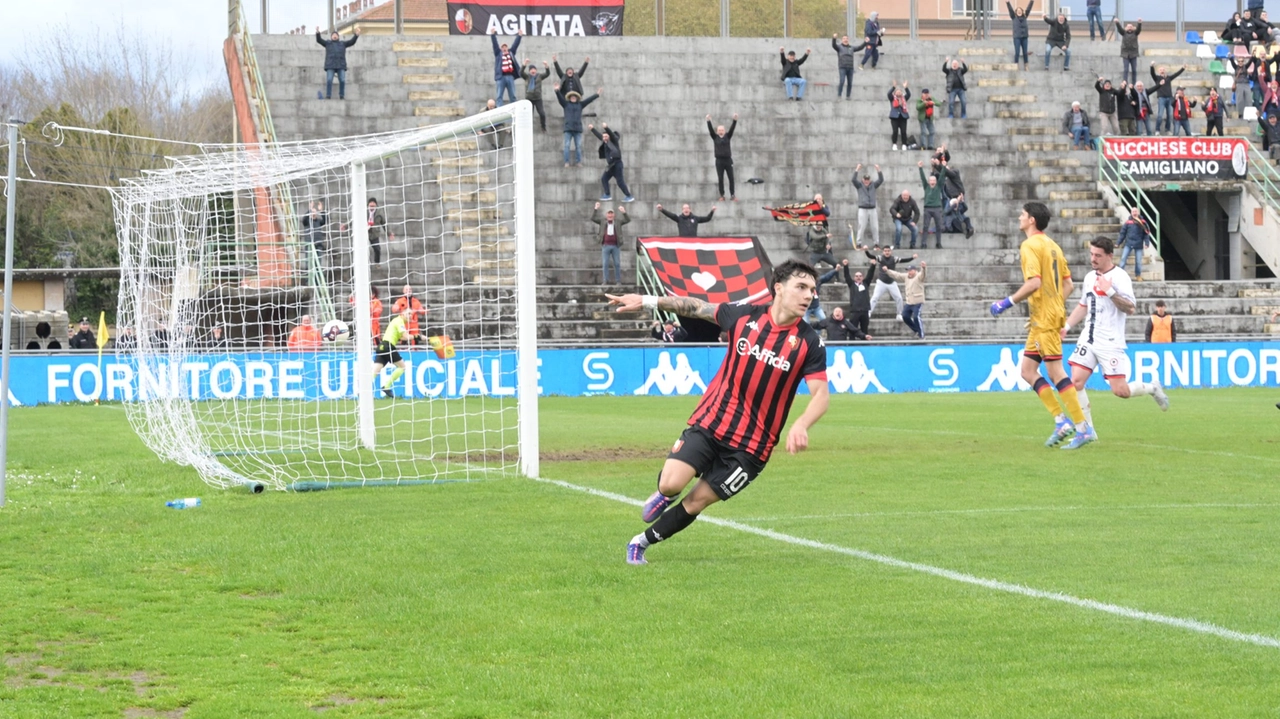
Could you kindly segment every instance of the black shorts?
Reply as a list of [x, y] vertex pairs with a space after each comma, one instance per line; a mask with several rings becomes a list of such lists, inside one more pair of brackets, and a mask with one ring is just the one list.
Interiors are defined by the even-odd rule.
[[669, 459], [677, 459], [688, 464], [694, 468], [697, 476], [707, 483], [721, 500], [728, 500], [746, 487], [764, 470], [765, 464], [747, 452], [728, 447], [703, 428], [690, 426], [686, 428], [668, 456]]
[[384, 340], [379, 342], [376, 352], [374, 364], [389, 365], [402, 361], [402, 358], [395, 345]]

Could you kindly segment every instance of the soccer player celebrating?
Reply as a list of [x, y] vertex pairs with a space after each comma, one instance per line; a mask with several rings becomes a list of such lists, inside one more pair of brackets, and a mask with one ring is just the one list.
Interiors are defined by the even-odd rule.
[[[1026, 298], [1030, 312], [1028, 337], [1020, 367], [1022, 378], [1031, 385], [1054, 419], [1056, 428], [1044, 445], [1052, 447], [1076, 434], [1087, 437], [1077, 447], [1092, 440], [1092, 431], [1084, 416], [1076, 391], [1062, 364], [1062, 330], [1065, 320], [1065, 298], [1070, 295], [1074, 286], [1060, 246], [1043, 233], [1052, 217], [1046, 204], [1032, 201], [1025, 204], [1019, 218], [1019, 228], [1026, 236], [1020, 247], [1020, 260], [1025, 282], [1013, 295], [991, 304], [990, 312], [995, 317]], [[1043, 361], [1054, 384], [1050, 385], [1040, 374], [1040, 365]], [[1055, 386], [1066, 410], [1066, 417], [1054, 393]]]
[[[1130, 276], [1113, 262], [1114, 243], [1110, 238], [1099, 236], [1090, 241], [1090, 258], [1092, 269], [1085, 277], [1081, 299], [1068, 318], [1061, 334], [1063, 338], [1076, 326], [1082, 327], [1075, 351], [1069, 361], [1072, 368], [1072, 380], [1087, 423], [1094, 428], [1090, 405], [1085, 385], [1096, 368], [1100, 367], [1115, 397], [1152, 396], [1161, 409], [1168, 411], [1169, 401], [1159, 383], [1126, 382], [1131, 363], [1126, 353], [1125, 321], [1137, 308]], [[1078, 434], [1065, 448], [1072, 449], [1091, 441]], [[1098, 436], [1094, 429], [1093, 440]]]
[[[660, 472], [657, 490], [643, 507], [642, 518], [653, 525], [632, 539], [627, 548], [627, 563], [646, 564], [645, 551], [653, 543], [664, 541], [690, 525], [710, 504], [731, 498], [752, 482], [763, 470], [784, 426], [801, 379], [805, 380], [811, 395], [809, 405], [787, 433], [786, 450], [793, 454], [808, 448], [808, 429], [824, 415], [829, 405], [825, 347], [817, 332], [801, 319], [814, 299], [817, 273], [811, 265], [789, 260], [774, 268], [771, 305], [711, 304], [694, 298], [606, 295], [619, 312], [660, 309], [717, 323], [728, 334], [730, 350]], [[680, 503], [673, 503], [696, 476], [701, 478]]]
[[397, 367], [381, 386], [381, 390], [388, 398], [393, 396], [392, 386], [405, 372], [403, 359], [398, 351], [397, 345], [409, 335], [408, 324], [415, 310], [406, 305], [389, 323], [376, 350], [374, 373], [375, 381], [386, 365], [393, 364]]

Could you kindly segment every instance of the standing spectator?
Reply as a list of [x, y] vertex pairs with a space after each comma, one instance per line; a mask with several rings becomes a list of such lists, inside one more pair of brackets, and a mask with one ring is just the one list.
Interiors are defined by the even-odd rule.
[[903, 150], [907, 150], [907, 139], [908, 101], [910, 97], [910, 91], [905, 81], [902, 88], [898, 87], [895, 80], [888, 94], [888, 98], [891, 103], [891, 109], [889, 115], [892, 131], [892, 150], [896, 151], [900, 142]]
[[1155, 305], [1155, 312], [1150, 316], [1145, 329], [1145, 338], [1147, 343], [1171, 343], [1176, 342], [1176, 329], [1173, 316], [1166, 313], [1166, 304], [1164, 300], [1156, 300]]
[[837, 44], [837, 35], [833, 33], [832, 38], [832, 48], [838, 55], [839, 85], [838, 83], [837, 98], [843, 93], [846, 100], [850, 99], [855, 69], [855, 53], [859, 50], [869, 47], [870, 39], [857, 46], [852, 46], [848, 35], [843, 36]]
[[941, 248], [941, 236], [944, 219], [944, 206], [942, 196], [942, 190], [939, 186], [937, 176], [933, 175], [926, 176], [923, 170], [923, 162], [918, 162], [918, 170], [924, 191], [923, 210], [923, 220], [921, 228], [921, 234], [922, 248], [927, 247], [930, 221], [933, 225], [935, 234], [935, 248]]
[[1095, 31], [1095, 25], [1098, 36], [1099, 34], [1102, 40], [1106, 41], [1106, 30], [1102, 19], [1101, 0], [1086, 0], [1086, 13], [1089, 26], [1090, 36], [1091, 41], [1096, 40]]
[[1124, 245], [1119, 265], [1123, 270], [1130, 254], [1134, 255], [1135, 262], [1133, 275], [1135, 280], [1142, 281], [1142, 256], [1145, 248], [1151, 244], [1151, 235], [1148, 225], [1141, 216], [1140, 208], [1134, 207], [1131, 211], [1131, 217], [1123, 224], [1119, 237], [1119, 243]]
[[515, 79], [521, 74], [516, 58], [516, 54], [524, 33], [521, 28], [514, 42], [510, 47], [505, 43], [499, 44], [496, 31], [490, 31], [492, 49], [494, 56], [494, 76], [496, 87], [496, 100], [499, 107], [503, 104], [504, 91], [507, 95], [508, 102], [516, 102], [515, 87]]
[[1157, 71], [1156, 63], [1152, 62], [1149, 69], [1153, 84], [1152, 91], [1156, 94], [1158, 102], [1158, 109], [1156, 121], [1156, 134], [1160, 133], [1162, 130], [1172, 132], [1173, 87], [1172, 82], [1186, 70], [1185, 65], [1177, 72], [1170, 76], [1165, 66], [1160, 66]]
[[585, 57], [583, 65], [576, 73], [572, 66], [562, 71], [556, 54], [552, 55], [553, 66], [566, 98], [570, 92], [577, 92], [580, 97], [585, 96], [585, 91], [581, 81], [589, 65], [589, 57]]
[[581, 166], [582, 158], [581, 148], [583, 128], [582, 123], [583, 108], [599, 97], [602, 88], [598, 88], [598, 92], [583, 100], [579, 91], [572, 90], [562, 93], [560, 85], [556, 85], [554, 89], [559, 103], [562, 107], [564, 112], [564, 136], [563, 153], [564, 167], [570, 167], [570, 151], [571, 143], [574, 151], [573, 166]]
[[322, 261], [326, 251], [325, 240], [325, 229], [328, 219], [323, 200], [309, 201], [308, 212], [303, 218], [301, 224], [305, 236], [314, 249], [317, 257]]
[[1029, 69], [1028, 41], [1029, 37], [1028, 17], [1034, 4], [1034, 0], [1030, 0], [1025, 9], [1019, 7], [1015, 8], [1012, 3], [1006, 0], [1006, 4], [1012, 24], [1012, 31], [1014, 46], [1014, 65], [1018, 64], [1020, 56], [1024, 72]]
[[358, 26], [354, 31], [353, 36], [348, 40], [342, 40], [337, 32], [333, 32], [328, 42], [322, 38], [320, 29], [317, 25], [316, 32], [316, 42], [325, 48], [325, 57], [324, 68], [326, 76], [326, 92], [325, 99], [331, 99], [333, 78], [337, 76], [339, 83], [339, 100], [345, 100], [345, 77], [347, 69], [346, 50], [357, 42], [360, 32]]
[[1147, 136], [1153, 135], [1151, 118], [1154, 114], [1150, 99], [1151, 91], [1145, 89], [1143, 84], [1140, 80], [1134, 87], [1132, 95], [1135, 118], [1135, 127], [1141, 130], [1141, 134]]
[[897, 257], [892, 254], [892, 248], [887, 245], [881, 248], [881, 255], [877, 256], [864, 245], [862, 249], [869, 259], [873, 268], [877, 269], [875, 289], [869, 303], [869, 313], [873, 313], [876, 305], [883, 294], [888, 293], [895, 301], [897, 319], [901, 320], [903, 312], [903, 297], [895, 281], [888, 273], [896, 268], [897, 264], [901, 262], [908, 262], [918, 258], [918, 254], [913, 254], [910, 258], [904, 257]]
[[731, 141], [739, 115], [735, 113], [732, 117], [732, 122], [727, 130], [723, 125], [718, 126], [713, 129], [711, 115], [706, 116], [708, 131], [713, 141], [715, 164], [718, 182], [719, 196], [720, 201], [725, 201], [725, 178], [728, 177], [729, 193], [731, 201], [736, 201], [736, 193], [731, 146]]
[[1191, 116], [1191, 108], [1195, 108], [1196, 100], [1189, 100], [1185, 97], [1185, 93], [1184, 89], [1180, 87], [1176, 91], [1173, 103], [1173, 135], [1177, 137], [1179, 128], [1188, 138], [1191, 134], [1189, 121]]
[[1117, 99], [1116, 92], [1109, 80], [1099, 77], [1095, 84], [1095, 88], [1099, 96], [1099, 115], [1102, 120], [1102, 134], [1111, 135], [1120, 134], [1120, 127], [1117, 116]]
[[[542, 94], [542, 78], [536, 65], [526, 60], [521, 70], [521, 76], [526, 82], [526, 99], [532, 104], [539, 117], [541, 131], [546, 133], [546, 118]], [[547, 67], [547, 63], [543, 61], [544, 71]]]
[[823, 285], [836, 277], [840, 269], [840, 265], [837, 264], [834, 268], [818, 277], [815, 282], [815, 286], [813, 298], [803, 318], [811, 324], [826, 320], [826, 315], [822, 308], [820, 299], [821, 289]]
[[846, 259], [842, 261], [843, 278], [849, 290], [850, 320], [869, 341], [872, 337], [868, 334], [871, 296], [870, 279], [875, 270], [875, 264], [871, 265], [866, 273], [857, 270], [850, 276], [849, 261]]
[[886, 272], [893, 280], [903, 282], [906, 290], [904, 303], [901, 313], [902, 321], [921, 339], [925, 338], [921, 313], [922, 307], [925, 301], [925, 272], [928, 263], [921, 262], [919, 266], [910, 265], [905, 273], [890, 269]]
[[1280, 121], [1280, 116], [1273, 112], [1266, 116], [1266, 121], [1260, 121], [1262, 128], [1262, 138], [1263, 152], [1273, 159], [1280, 158]]
[[602, 285], [609, 285], [609, 266], [613, 266], [616, 284], [621, 285], [621, 268], [620, 263], [622, 239], [620, 228], [632, 220], [623, 205], [619, 207], [620, 216], [615, 214], [615, 210], [607, 210], [602, 219], [600, 211], [601, 203], [596, 201], [591, 219], [598, 227], [597, 232], [600, 238], [602, 265]]
[[973, 226], [967, 215], [967, 204], [964, 200], [964, 193], [960, 193], [955, 197], [950, 199], [947, 203], [944, 214], [944, 225], [946, 233], [964, 233], [967, 240], [974, 234]]
[[[387, 232], [385, 215], [379, 208], [377, 199], [370, 197], [367, 204], [367, 219], [369, 247], [372, 253], [374, 264], [381, 264], [381, 252], [380, 245], [383, 233]], [[388, 233], [389, 242], [394, 240], [394, 233]]]
[[298, 325], [291, 331], [287, 340], [287, 349], [291, 352], [300, 352], [315, 351], [320, 348], [322, 342], [320, 332], [314, 325], [310, 315], [303, 315]]
[[593, 124], [588, 128], [602, 143], [601, 151], [606, 163], [606, 169], [601, 178], [602, 192], [601, 201], [608, 201], [612, 199], [610, 184], [610, 178], [616, 180], [618, 187], [624, 194], [623, 202], [631, 202], [635, 199], [627, 186], [624, 176], [624, 165], [620, 149], [616, 141], [610, 136], [607, 126], [603, 134], [595, 128]]
[[1064, 133], [1072, 137], [1072, 149], [1087, 149], [1092, 147], [1092, 142], [1090, 134], [1090, 123], [1087, 113], [1083, 110], [1079, 101], [1074, 101], [1070, 110], [1064, 113], [1061, 127]]
[[879, 165], [875, 165], [877, 176], [873, 183], [869, 174], [863, 174], [860, 182], [858, 182], [858, 173], [863, 167], [859, 163], [855, 168], [854, 174], [851, 180], [855, 187], [858, 199], [858, 227], [854, 242], [855, 246], [862, 240], [864, 233], [869, 228], [875, 245], [879, 245], [879, 230], [876, 197], [876, 191], [883, 184], [884, 180]]
[[1256, 76], [1253, 66], [1258, 60], [1252, 56], [1246, 59], [1240, 59], [1232, 56], [1227, 59], [1233, 69], [1233, 87], [1231, 103], [1237, 107], [1238, 119], [1243, 119], [1244, 107], [1252, 101], [1256, 107], [1260, 102], [1260, 93], [1253, 93], [1253, 97], [1247, 97], [1250, 93], [1250, 88], [1254, 87], [1254, 80]]
[[821, 223], [808, 225], [806, 229], [805, 244], [809, 254], [809, 265], [816, 267], [819, 262], [825, 262], [835, 267], [839, 262], [832, 253], [831, 234], [826, 223]]
[[890, 213], [895, 226], [894, 247], [901, 247], [902, 234], [904, 226], [910, 230], [910, 248], [915, 249], [918, 236], [918, 223], [920, 216], [920, 209], [908, 190], [903, 190], [891, 206]]
[[1056, 18], [1044, 17], [1044, 21], [1050, 26], [1046, 37], [1044, 69], [1049, 70], [1051, 54], [1052, 50], [1056, 48], [1062, 50], [1064, 57], [1063, 72], [1069, 71], [1070, 57], [1070, 30], [1069, 23], [1065, 15], [1059, 13]]
[[1220, 138], [1223, 134], [1223, 109], [1220, 97], [1216, 88], [1211, 88], [1209, 96], [1204, 103], [1204, 110], [1206, 121], [1206, 136], [1212, 136], [1215, 130]]
[[698, 237], [698, 225], [710, 222], [718, 208], [714, 205], [706, 216], [697, 216], [692, 213], [691, 206], [685, 202], [679, 215], [664, 209], [660, 203], [655, 206], [659, 212], [676, 223], [678, 227], [678, 237]]
[[684, 342], [688, 340], [688, 334], [686, 330], [669, 319], [665, 321], [656, 321], [651, 329], [651, 335], [654, 339], [667, 344]]
[[1116, 112], [1120, 129], [1120, 134], [1124, 136], [1131, 136], [1136, 134], [1136, 101], [1134, 97], [1134, 90], [1123, 80], [1118, 88], [1113, 89], [1116, 106]]
[[825, 329], [827, 333], [826, 341], [831, 342], [845, 342], [853, 340], [872, 340], [851, 318], [846, 317], [842, 307], [838, 306], [832, 310], [832, 315], [813, 325], [815, 329]]
[[[370, 285], [370, 300], [368, 310], [369, 326], [370, 334], [376, 344], [381, 338], [381, 319], [384, 307], [380, 299], [379, 292], [375, 286]], [[352, 306], [354, 311], [356, 300], [354, 290], [349, 297], [349, 302]]]
[[415, 345], [420, 343], [420, 321], [425, 324], [426, 316], [429, 311], [415, 295], [411, 285], [407, 284], [402, 289], [403, 295], [393, 303], [392, 309], [393, 315], [401, 315], [408, 309], [406, 324], [409, 343]]
[[92, 330], [88, 316], [81, 318], [78, 325], [78, 331], [70, 337], [68, 345], [70, 349], [77, 350], [87, 350], [96, 348], [96, 338]]
[[967, 118], [966, 92], [967, 88], [964, 77], [968, 70], [967, 64], [962, 61], [948, 58], [944, 61], [943, 70], [946, 80], [947, 99], [949, 118], [956, 117], [956, 103], [958, 99], [960, 106], [960, 119]]
[[810, 49], [806, 49], [804, 56], [798, 59], [794, 51], [786, 52], [784, 48], [780, 48], [780, 59], [782, 67], [782, 73], [781, 77], [785, 87], [788, 100], [802, 101], [807, 81], [802, 77], [800, 68], [810, 55]]
[[882, 44], [882, 38], [884, 31], [878, 20], [878, 12], [872, 10], [864, 24], [865, 50], [860, 64], [864, 69], [869, 59], [873, 70], [877, 68], [879, 57], [879, 48]]
[[[116, 351], [132, 351], [137, 349], [137, 337], [134, 328], [126, 326], [120, 330], [120, 333], [113, 344]], [[38, 323], [37, 328], [37, 336], [40, 336], [40, 326]], [[48, 333], [46, 330], [44, 337], [48, 338]], [[40, 323], [45, 325], [47, 331], [48, 323]]]
[[1126, 23], [1122, 28], [1119, 21], [1115, 20], [1116, 30], [1121, 39], [1120, 53], [1122, 60], [1122, 80], [1128, 82], [1131, 87], [1137, 83], [1137, 59], [1140, 53], [1138, 38], [1141, 32], [1142, 19], [1138, 18], [1137, 23]]
[[932, 150], [936, 141], [934, 121], [935, 110], [935, 103], [928, 88], [921, 90], [921, 95], [917, 102], [917, 115], [920, 126], [920, 143], [921, 149]]

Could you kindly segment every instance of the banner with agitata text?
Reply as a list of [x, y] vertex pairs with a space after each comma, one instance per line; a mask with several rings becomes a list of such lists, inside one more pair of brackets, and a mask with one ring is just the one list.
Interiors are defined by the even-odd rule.
[[1104, 157], [1121, 162], [1136, 180], [1179, 180], [1183, 181], [1240, 180], [1248, 174], [1249, 139], [1236, 137], [1180, 137], [1136, 136], [1134, 137], [1102, 137]]
[[529, 36], [622, 36], [623, 30], [624, 0], [494, 0], [490, 2], [447, 2], [450, 19], [450, 35], [515, 35], [522, 32]]

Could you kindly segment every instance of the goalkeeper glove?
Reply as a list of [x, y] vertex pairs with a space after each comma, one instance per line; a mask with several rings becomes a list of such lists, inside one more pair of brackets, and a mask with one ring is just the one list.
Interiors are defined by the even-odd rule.
[[1008, 297], [992, 303], [990, 307], [990, 312], [993, 317], [998, 316], [1013, 306], [1013, 301]]

